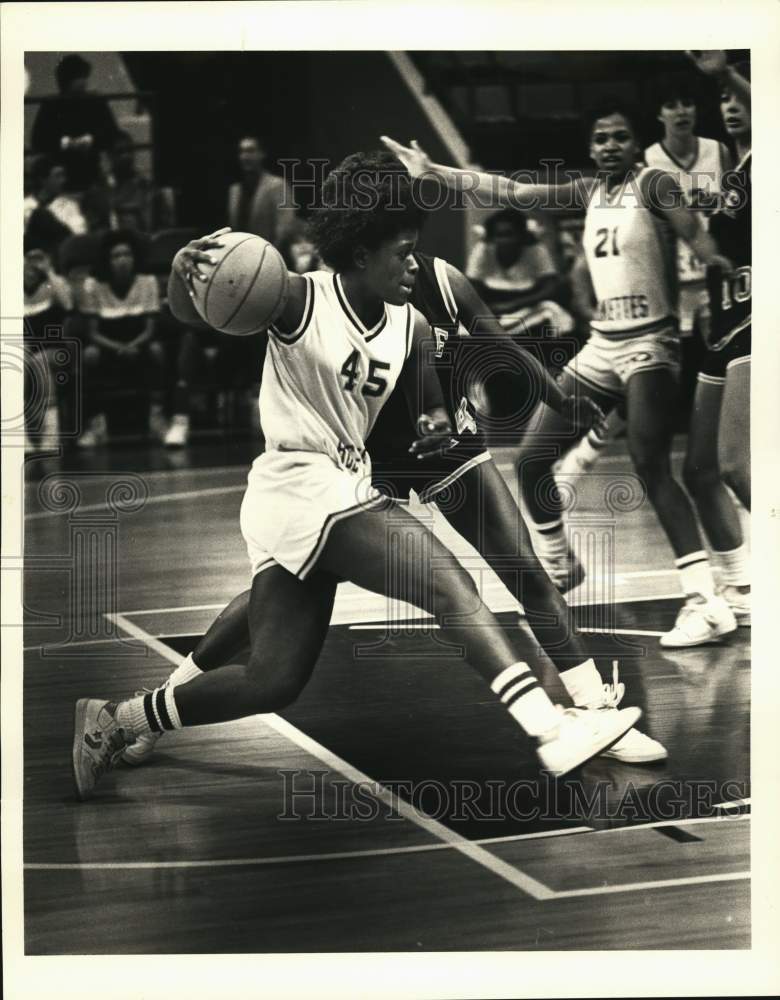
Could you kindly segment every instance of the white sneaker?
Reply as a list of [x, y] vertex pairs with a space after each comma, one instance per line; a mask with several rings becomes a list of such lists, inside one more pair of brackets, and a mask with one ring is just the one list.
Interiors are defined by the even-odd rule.
[[[636, 729], [632, 728], [619, 740], [600, 754], [601, 756], [614, 759], [627, 764], [636, 764], [656, 762], [667, 759], [668, 755], [666, 748], [657, 741]], [[625, 693], [625, 685], [619, 681], [617, 661], [613, 661], [613, 683], [604, 685], [603, 690], [603, 700], [601, 704], [575, 710], [580, 713], [591, 712], [602, 714], [617, 712], [617, 708]]]
[[587, 452], [583, 448], [581, 442], [572, 447], [569, 451], [554, 463], [552, 469], [555, 476], [578, 476], [590, 471], [596, 463], [597, 458], [592, 455], [591, 451]]
[[90, 419], [86, 430], [81, 434], [76, 443], [78, 447], [86, 449], [93, 448], [105, 443], [108, 435], [106, 418], [104, 414], [98, 414]]
[[562, 776], [610, 747], [628, 732], [641, 716], [640, 708], [628, 708], [611, 712], [585, 712], [575, 709], [563, 709], [560, 727], [539, 745], [537, 752], [543, 769], [554, 776]]
[[82, 802], [91, 796], [95, 786], [104, 773], [115, 766], [128, 744], [133, 741], [133, 737], [120, 727], [115, 717], [116, 704], [98, 699], [81, 699], [75, 704], [74, 735], [72, 749], [72, 769], [78, 797]]
[[741, 593], [737, 587], [726, 585], [719, 592], [720, 596], [726, 601], [734, 614], [738, 626], [743, 627], [751, 627], [751, 592]]
[[586, 574], [584, 568], [579, 560], [569, 548], [563, 557], [552, 557], [539, 555], [540, 562], [558, 591], [564, 594], [578, 586], [584, 579]]
[[734, 613], [725, 599], [718, 594], [705, 598], [697, 594], [688, 598], [679, 612], [673, 629], [661, 637], [659, 641], [661, 646], [667, 648], [677, 648], [690, 647], [710, 642], [736, 630], [737, 622]]
[[163, 443], [165, 447], [172, 448], [185, 447], [188, 442], [190, 426], [190, 419], [188, 415], [184, 414], [175, 414], [165, 435]]
[[[137, 736], [132, 744], [128, 744], [121, 756], [122, 762], [133, 766], [138, 766], [146, 762], [155, 750], [157, 742], [163, 734], [163, 732], [157, 733], [151, 732], [148, 734], [144, 734]], [[150, 693], [150, 689], [143, 689], [135, 692], [135, 696], [140, 696]]]

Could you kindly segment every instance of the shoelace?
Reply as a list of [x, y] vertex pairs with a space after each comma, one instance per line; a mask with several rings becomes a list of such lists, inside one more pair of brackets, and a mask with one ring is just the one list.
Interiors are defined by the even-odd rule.
[[604, 701], [601, 707], [610, 709], [617, 708], [621, 701], [625, 693], [625, 685], [619, 681], [619, 674], [618, 661], [613, 659], [613, 667], [612, 684], [603, 685]]

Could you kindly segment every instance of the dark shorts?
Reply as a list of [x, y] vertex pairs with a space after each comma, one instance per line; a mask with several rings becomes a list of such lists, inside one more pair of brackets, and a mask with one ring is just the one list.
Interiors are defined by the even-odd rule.
[[394, 455], [372, 457], [372, 482], [374, 487], [393, 499], [402, 502], [407, 501], [412, 490], [423, 503], [435, 501], [444, 494], [448, 487], [465, 473], [476, 466], [492, 458], [481, 436], [477, 435], [473, 440], [461, 441], [443, 455], [435, 458], [419, 459], [407, 452], [398, 452]]
[[751, 326], [749, 325], [737, 334], [721, 349], [716, 351], [708, 348], [698, 376], [698, 380], [705, 383], [721, 385], [725, 383], [727, 370], [737, 365], [748, 363], [751, 357]]

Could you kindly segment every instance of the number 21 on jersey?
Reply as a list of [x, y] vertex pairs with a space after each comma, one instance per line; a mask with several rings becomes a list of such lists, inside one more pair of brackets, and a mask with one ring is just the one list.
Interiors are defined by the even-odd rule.
[[[374, 359], [370, 359], [368, 373], [360, 391], [363, 396], [372, 397], [380, 397], [387, 388], [387, 381], [380, 372], [391, 370], [391, 365]], [[358, 350], [353, 350], [343, 363], [340, 373], [344, 379], [343, 388], [348, 392], [354, 393], [360, 376], [359, 364], [360, 354]]]

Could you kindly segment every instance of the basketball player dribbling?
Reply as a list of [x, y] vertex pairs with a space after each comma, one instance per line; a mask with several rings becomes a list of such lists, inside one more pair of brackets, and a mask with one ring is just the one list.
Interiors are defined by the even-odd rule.
[[[115, 765], [128, 745], [155, 732], [226, 721], [275, 710], [306, 682], [316, 662], [328, 628], [338, 580], [348, 580], [368, 590], [411, 603], [435, 616], [446, 638], [463, 647], [466, 656], [527, 735], [537, 740], [540, 763], [550, 773], [562, 775], [618, 741], [639, 720], [640, 709], [556, 710], [527, 663], [519, 659], [506, 633], [479, 597], [472, 579], [446, 548], [411, 514], [373, 489], [366, 440], [380, 410], [399, 378], [405, 387], [424, 434], [411, 447], [418, 455], [447, 443], [451, 432], [436, 372], [422, 360], [430, 325], [409, 303], [419, 267], [413, 257], [421, 216], [413, 183], [392, 156], [356, 154], [348, 158], [326, 179], [316, 224], [320, 254], [336, 274], [290, 275], [289, 301], [270, 332], [259, 404], [267, 449], [252, 465], [241, 511], [241, 525], [253, 571], [249, 611], [251, 650], [248, 665], [226, 665], [175, 687], [170, 685], [117, 704], [98, 699], [82, 699], [76, 704], [72, 761], [78, 798], [87, 799], [104, 773]], [[405, 541], [397, 550], [387, 544], [388, 516]], [[294, 626], [286, 627], [291, 607], [295, 610]]]
[[[434, 164], [415, 142], [408, 148], [386, 137], [382, 141], [398, 156], [414, 176], [439, 177], [452, 187], [492, 192], [498, 204], [521, 208], [554, 203], [586, 208], [584, 247], [598, 305], [588, 342], [564, 370], [561, 387], [566, 395], [578, 388], [606, 411], [625, 400], [629, 452], [672, 548], [685, 599], [674, 628], [659, 640], [664, 647], [689, 646], [711, 641], [737, 629], [735, 617], [727, 602], [717, 593], [691, 503], [671, 472], [670, 454], [679, 375], [679, 338], [677, 328], [675, 239], [683, 238], [702, 262], [731, 270], [730, 262], [719, 255], [717, 245], [688, 206], [673, 176], [655, 168], [637, 167], [638, 149], [630, 113], [617, 101], [609, 99], [591, 118], [590, 153], [599, 173], [595, 178], [576, 177], [561, 185], [525, 184], [507, 178]], [[551, 476], [552, 456], [540, 457], [534, 434], [525, 436], [517, 459], [524, 504], [534, 523], [541, 562], [553, 572], [572, 572], [573, 557], [566, 539], [562, 515], [553, 502], [541, 502], [540, 483]], [[534, 424], [549, 453], [551, 445], [566, 447], [572, 429], [560, 415], [545, 409]]]
[[[408, 445], [415, 433], [402, 392], [394, 392], [380, 414], [368, 441], [374, 486], [403, 503], [413, 490], [425, 504], [443, 499], [442, 513], [451, 526], [481, 554], [523, 608], [534, 637], [553, 663], [576, 708], [584, 712], [611, 708], [619, 704], [625, 690], [614, 671], [611, 683], [606, 685], [573, 624], [570, 610], [536, 558], [522, 516], [490, 454], [469, 396], [469, 370], [482, 373], [491, 368], [501, 381], [496, 388], [518, 400], [536, 400], [541, 395], [552, 408], [585, 427], [601, 416], [597, 408], [581, 396], [564, 397], [554, 380], [534, 357], [514, 343], [489, 311], [463, 273], [443, 260], [414, 252], [418, 269], [411, 300], [432, 326], [436, 337], [433, 358], [454, 432], [453, 445], [443, 454], [420, 462], [409, 456]], [[182, 665], [173, 672], [166, 683], [175, 686], [201, 673], [234, 662], [242, 662], [250, 645], [248, 612], [249, 590], [229, 603]], [[664, 746], [634, 728], [601, 755], [629, 764], [657, 762], [667, 757]], [[162, 733], [139, 739], [122, 755], [124, 762], [137, 765], [148, 759]], [[193, 316], [182, 313], [181, 320], [191, 323]], [[179, 263], [188, 266], [183, 254]]]

